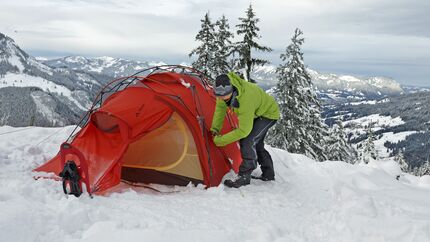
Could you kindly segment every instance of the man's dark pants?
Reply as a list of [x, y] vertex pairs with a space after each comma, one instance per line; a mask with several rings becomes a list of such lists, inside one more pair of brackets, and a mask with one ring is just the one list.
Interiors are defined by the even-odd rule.
[[275, 124], [277, 120], [273, 120], [262, 117], [257, 117], [254, 121], [252, 130], [248, 136], [240, 140], [241, 154], [243, 160], [240, 166], [239, 171], [239, 175], [250, 175], [257, 166], [257, 161], [260, 166], [263, 173], [263, 177], [270, 179], [274, 179], [274, 171], [273, 162], [271, 157], [269, 153], [264, 147], [264, 139], [270, 127], [271, 127]]

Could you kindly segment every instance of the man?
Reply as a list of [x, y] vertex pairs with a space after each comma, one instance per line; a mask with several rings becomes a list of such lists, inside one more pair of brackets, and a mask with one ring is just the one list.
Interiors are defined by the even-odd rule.
[[[229, 187], [239, 187], [250, 184], [251, 176], [252, 171], [257, 167], [257, 162], [260, 164], [262, 172], [260, 179], [266, 181], [274, 180], [275, 177], [272, 158], [269, 153], [264, 147], [264, 139], [269, 128], [274, 125], [280, 116], [279, 109], [275, 99], [255, 84], [246, 81], [242, 79], [236, 74], [231, 72], [227, 75], [224, 74], [217, 77], [215, 81], [216, 108], [213, 118], [211, 130], [214, 136], [214, 143], [218, 146], [224, 146], [239, 140], [241, 152], [242, 160], [237, 178], [233, 180], [227, 180], [223, 183]], [[219, 135], [228, 107], [237, 115], [239, 123], [237, 128], [223, 135]]]

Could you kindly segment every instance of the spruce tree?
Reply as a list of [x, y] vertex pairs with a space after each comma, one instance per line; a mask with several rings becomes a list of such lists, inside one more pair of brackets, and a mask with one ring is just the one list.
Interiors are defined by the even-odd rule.
[[310, 76], [304, 64], [303, 55], [301, 47], [304, 42], [302, 30], [296, 29], [291, 43], [280, 57], [283, 62], [278, 66], [276, 71], [278, 79], [278, 83], [274, 89], [274, 95], [280, 107], [281, 118], [270, 132], [268, 139], [268, 143], [279, 148], [286, 149], [290, 152], [303, 154], [320, 161], [327, 159], [325, 152], [325, 141], [324, 137], [327, 136], [327, 127], [323, 122], [321, 118], [321, 105], [312, 84]]
[[420, 167], [416, 167], [416, 170], [414, 172], [415, 175], [419, 176], [430, 175], [430, 161], [428, 160], [425, 162]]
[[423, 170], [422, 175], [430, 175], [430, 163], [428, 159], [423, 167], [422, 172]]
[[375, 140], [375, 138], [372, 129], [373, 124], [369, 124], [366, 131], [367, 135], [367, 138], [363, 146], [361, 155], [361, 159], [365, 164], [369, 163], [369, 162], [371, 159], [376, 160], [378, 157], [374, 142]]
[[215, 24], [216, 28], [215, 35], [215, 45], [217, 50], [215, 51], [214, 55], [213, 72], [215, 77], [222, 74], [225, 74], [232, 70], [232, 67], [229, 61], [229, 57], [232, 53], [232, 43], [231, 39], [233, 38], [233, 33], [228, 29], [230, 29], [227, 18], [223, 15]]
[[215, 53], [217, 50], [215, 42], [215, 32], [214, 25], [211, 21], [209, 15], [209, 11], [201, 21], [201, 28], [197, 35], [196, 34], [195, 40], [201, 43], [197, 48], [193, 49], [188, 57], [197, 56], [197, 59], [192, 63], [192, 67], [197, 70], [201, 72], [207, 76], [211, 79], [215, 78], [214, 77], [213, 69], [214, 65]]
[[269, 52], [273, 49], [260, 45], [255, 41], [261, 37], [258, 33], [260, 30], [257, 24], [259, 22], [259, 18], [257, 18], [252, 8], [252, 5], [250, 4], [246, 12], [246, 17], [242, 18], [243, 17], [239, 18], [240, 23], [236, 25], [237, 29], [238, 27], [237, 34], [243, 36], [243, 39], [235, 44], [235, 50], [238, 55], [237, 63], [235, 68], [240, 69], [245, 68], [245, 79], [254, 82], [256, 82], [251, 79], [250, 74], [254, 67], [255, 66], [262, 66], [270, 62], [266, 60], [260, 59], [253, 57], [252, 52], [254, 50], [264, 52]]
[[399, 165], [400, 169], [404, 172], [408, 172], [409, 168], [408, 170], [409, 167], [405, 159], [402, 151], [399, 151], [394, 158], [394, 159]]
[[356, 153], [354, 149], [347, 141], [346, 134], [342, 123], [340, 119], [336, 121], [336, 122], [331, 129], [330, 135], [329, 139], [327, 143], [327, 158], [330, 160], [345, 161], [351, 163], [355, 163]]

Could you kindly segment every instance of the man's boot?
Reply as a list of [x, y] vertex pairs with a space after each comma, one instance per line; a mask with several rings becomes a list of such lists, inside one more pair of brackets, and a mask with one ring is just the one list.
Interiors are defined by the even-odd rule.
[[262, 175], [258, 176], [251, 176], [252, 179], [258, 179], [264, 181], [273, 181], [276, 179], [273, 177], [269, 177]]
[[250, 174], [245, 174], [237, 176], [237, 178], [233, 180], [228, 179], [224, 181], [224, 185], [231, 188], [238, 188], [242, 186], [248, 185], [250, 184], [251, 176]]

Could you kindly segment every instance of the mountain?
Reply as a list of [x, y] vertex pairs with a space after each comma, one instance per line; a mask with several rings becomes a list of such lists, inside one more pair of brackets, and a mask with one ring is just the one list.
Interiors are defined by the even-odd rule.
[[[404, 93], [402, 86], [399, 83], [392, 79], [384, 77], [370, 77], [364, 78], [347, 75], [323, 74], [311, 69], [307, 69], [317, 90], [321, 98], [326, 101], [335, 101], [339, 102], [356, 101], [371, 99], [375, 99], [388, 96], [397, 95]], [[276, 72], [276, 66], [267, 65], [265, 66], [256, 67], [251, 76], [264, 88], [269, 88], [275, 85], [277, 81]]]
[[325, 105], [323, 114], [328, 125], [333, 124], [336, 120], [341, 119], [346, 127], [349, 138], [352, 143], [358, 144], [367, 138], [366, 128], [371, 126], [376, 139], [376, 143], [379, 149], [378, 153], [381, 158], [392, 157], [401, 151], [411, 169], [423, 166], [430, 156], [430, 92], [425, 91], [423, 92], [411, 93], [387, 98], [377, 101], [371, 101], [352, 103], [345, 103], [341, 105]]
[[384, 77], [375, 77], [361, 78], [348, 75], [325, 74], [321, 74], [313, 70], [309, 70], [310, 74], [312, 78], [313, 82], [320, 91], [324, 91], [333, 90], [359, 93], [359, 94], [380, 96], [387, 95], [395, 95], [403, 93], [403, 89], [399, 83], [392, 79]]
[[[328, 74], [322, 74], [310, 69], [308, 69], [314, 83], [322, 98], [329, 100], [342, 101], [348, 100], [357, 101], [400, 94], [404, 92], [400, 84], [392, 79], [383, 77], [374, 77], [362, 78], [344, 75]], [[69, 56], [67, 57], [44, 61], [43, 63], [53, 68], [65, 68], [93, 73], [101, 73], [112, 77], [129, 76], [140, 70], [150, 67], [164, 64], [164, 62], [153, 62], [132, 60], [128, 60], [120, 58], [106, 57], [88, 58], [80, 56]], [[251, 75], [263, 89], [271, 89], [277, 82], [276, 67], [271, 65], [257, 66], [253, 71]]]
[[106, 75], [114, 78], [119, 77], [132, 75], [140, 70], [159, 65], [166, 65], [162, 62], [152, 62], [132, 60], [128, 60], [120, 58], [116, 58], [104, 56], [105, 57], [88, 58], [80, 56], [68, 56], [63, 58], [48, 60], [44, 61], [43, 63], [53, 68], [66, 68], [74, 70], [83, 71], [91, 73], [97, 73]]
[[83, 112], [88, 109], [94, 96], [100, 89], [105, 81], [111, 79], [105, 75], [72, 70], [67, 68], [52, 68], [39, 62], [20, 48], [12, 39], [0, 33], [0, 98], [1, 102], [0, 109], [0, 125], [23, 126], [33, 125], [44, 126], [61, 126], [76, 123]]

